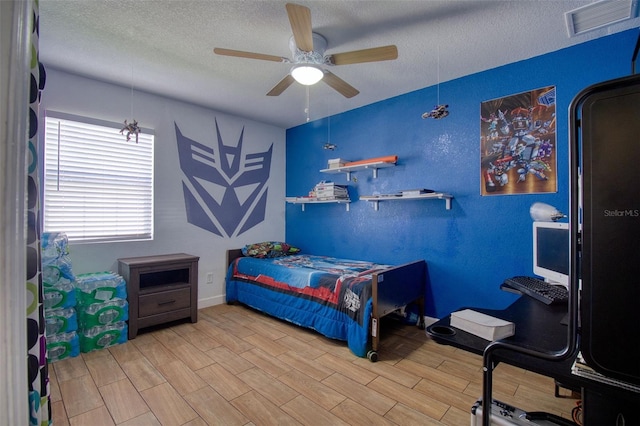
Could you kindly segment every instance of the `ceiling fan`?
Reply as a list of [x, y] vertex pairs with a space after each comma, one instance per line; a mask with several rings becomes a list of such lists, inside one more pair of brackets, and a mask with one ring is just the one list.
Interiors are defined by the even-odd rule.
[[278, 96], [295, 81], [305, 85], [312, 85], [321, 80], [348, 99], [356, 95], [360, 92], [349, 84], [326, 69], [325, 66], [343, 65], [378, 61], [393, 60], [398, 57], [397, 47], [392, 45], [334, 54], [324, 54], [327, 47], [327, 41], [322, 35], [313, 32], [312, 28], [310, 8], [300, 5], [288, 3], [286, 8], [293, 34], [289, 42], [292, 58], [220, 48], [214, 48], [214, 54], [294, 64], [290, 72], [268, 92], [266, 96]]

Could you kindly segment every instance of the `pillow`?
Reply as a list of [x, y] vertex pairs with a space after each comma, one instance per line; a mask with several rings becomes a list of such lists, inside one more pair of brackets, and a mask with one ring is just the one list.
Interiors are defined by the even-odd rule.
[[300, 252], [300, 249], [292, 246], [283, 242], [277, 242], [271, 241], [269, 242], [265, 242], [250, 244], [242, 248], [242, 253], [244, 256], [260, 258], [271, 258], [287, 256], [296, 254]]

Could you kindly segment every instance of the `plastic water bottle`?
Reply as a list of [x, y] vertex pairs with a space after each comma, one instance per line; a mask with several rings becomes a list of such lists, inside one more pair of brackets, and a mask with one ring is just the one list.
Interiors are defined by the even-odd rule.
[[98, 326], [87, 329], [82, 329], [79, 331], [80, 335], [80, 350], [84, 353], [127, 342], [127, 332], [128, 330], [126, 322], [118, 322], [116, 323], [102, 326]]
[[80, 328], [86, 329], [101, 325], [105, 325], [128, 320], [128, 304], [126, 300], [120, 299], [115, 299], [102, 303], [96, 303], [86, 306], [78, 306]]
[[80, 274], [76, 276], [76, 286], [78, 290], [78, 304], [86, 306], [96, 303], [103, 303], [110, 300], [117, 299], [127, 299], [126, 283], [120, 275], [110, 272], [100, 272], [98, 273]]
[[50, 337], [56, 334], [76, 331], [78, 327], [77, 314], [75, 308], [66, 308], [62, 309], [45, 310], [45, 324], [46, 336]]
[[74, 307], [76, 304], [76, 291], [73, 283], [65, 281], [52, 286], [43, 286], [43, 302], [45, 309], [57, 309]]
[[52, 362], [64, 359], [68, 357], [75, 357], [79, 355], [80, 351], [78, 334], [74, 331], [70, 331], [72, 332], [56, 334], [50, 337], [47, 337], [47, 343], [48, 359]]

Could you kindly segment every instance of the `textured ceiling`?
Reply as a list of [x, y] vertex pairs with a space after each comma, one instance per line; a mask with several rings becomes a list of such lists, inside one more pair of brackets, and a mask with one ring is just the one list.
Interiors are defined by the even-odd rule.
[[[581, 0], [457, 0], [387, 1], [321, 0], [296, 2], [310, 8], [314, 31], [328, 39], [327, 53], [338, 53], [392, 44], [397, 46], [400, 56], [394, 61], [335, 66], [329, 69], [361, 92], [348, 100], [322, 82], [308, 88], [295, 83], [277, 98], [265, 94], [289, 72], [289, 64], [214, 55], [213, 48], [218, 47], [290, 57], [288, 44], [291, 32], [284, 1], [266, 0], [245, 1], [95, 0], [40, 0], [40, 59], [47, 66], [212, 108], [216, 110], [286, 128], [389, 98], [456, 78], [532, 57], [640, 25], [638, 18], [569, 38], [563, 13], [591, 2]], [[425, 112], [437, 102], [425, 103]]]

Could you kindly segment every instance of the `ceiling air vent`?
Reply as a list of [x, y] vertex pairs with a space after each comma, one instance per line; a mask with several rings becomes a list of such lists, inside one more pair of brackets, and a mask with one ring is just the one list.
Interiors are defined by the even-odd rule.
[[637, 0], [601, 0], [573, 10], [565, 13], [569, 38], [595, 29], [600, 28], [632, 18], [637, 16]]

